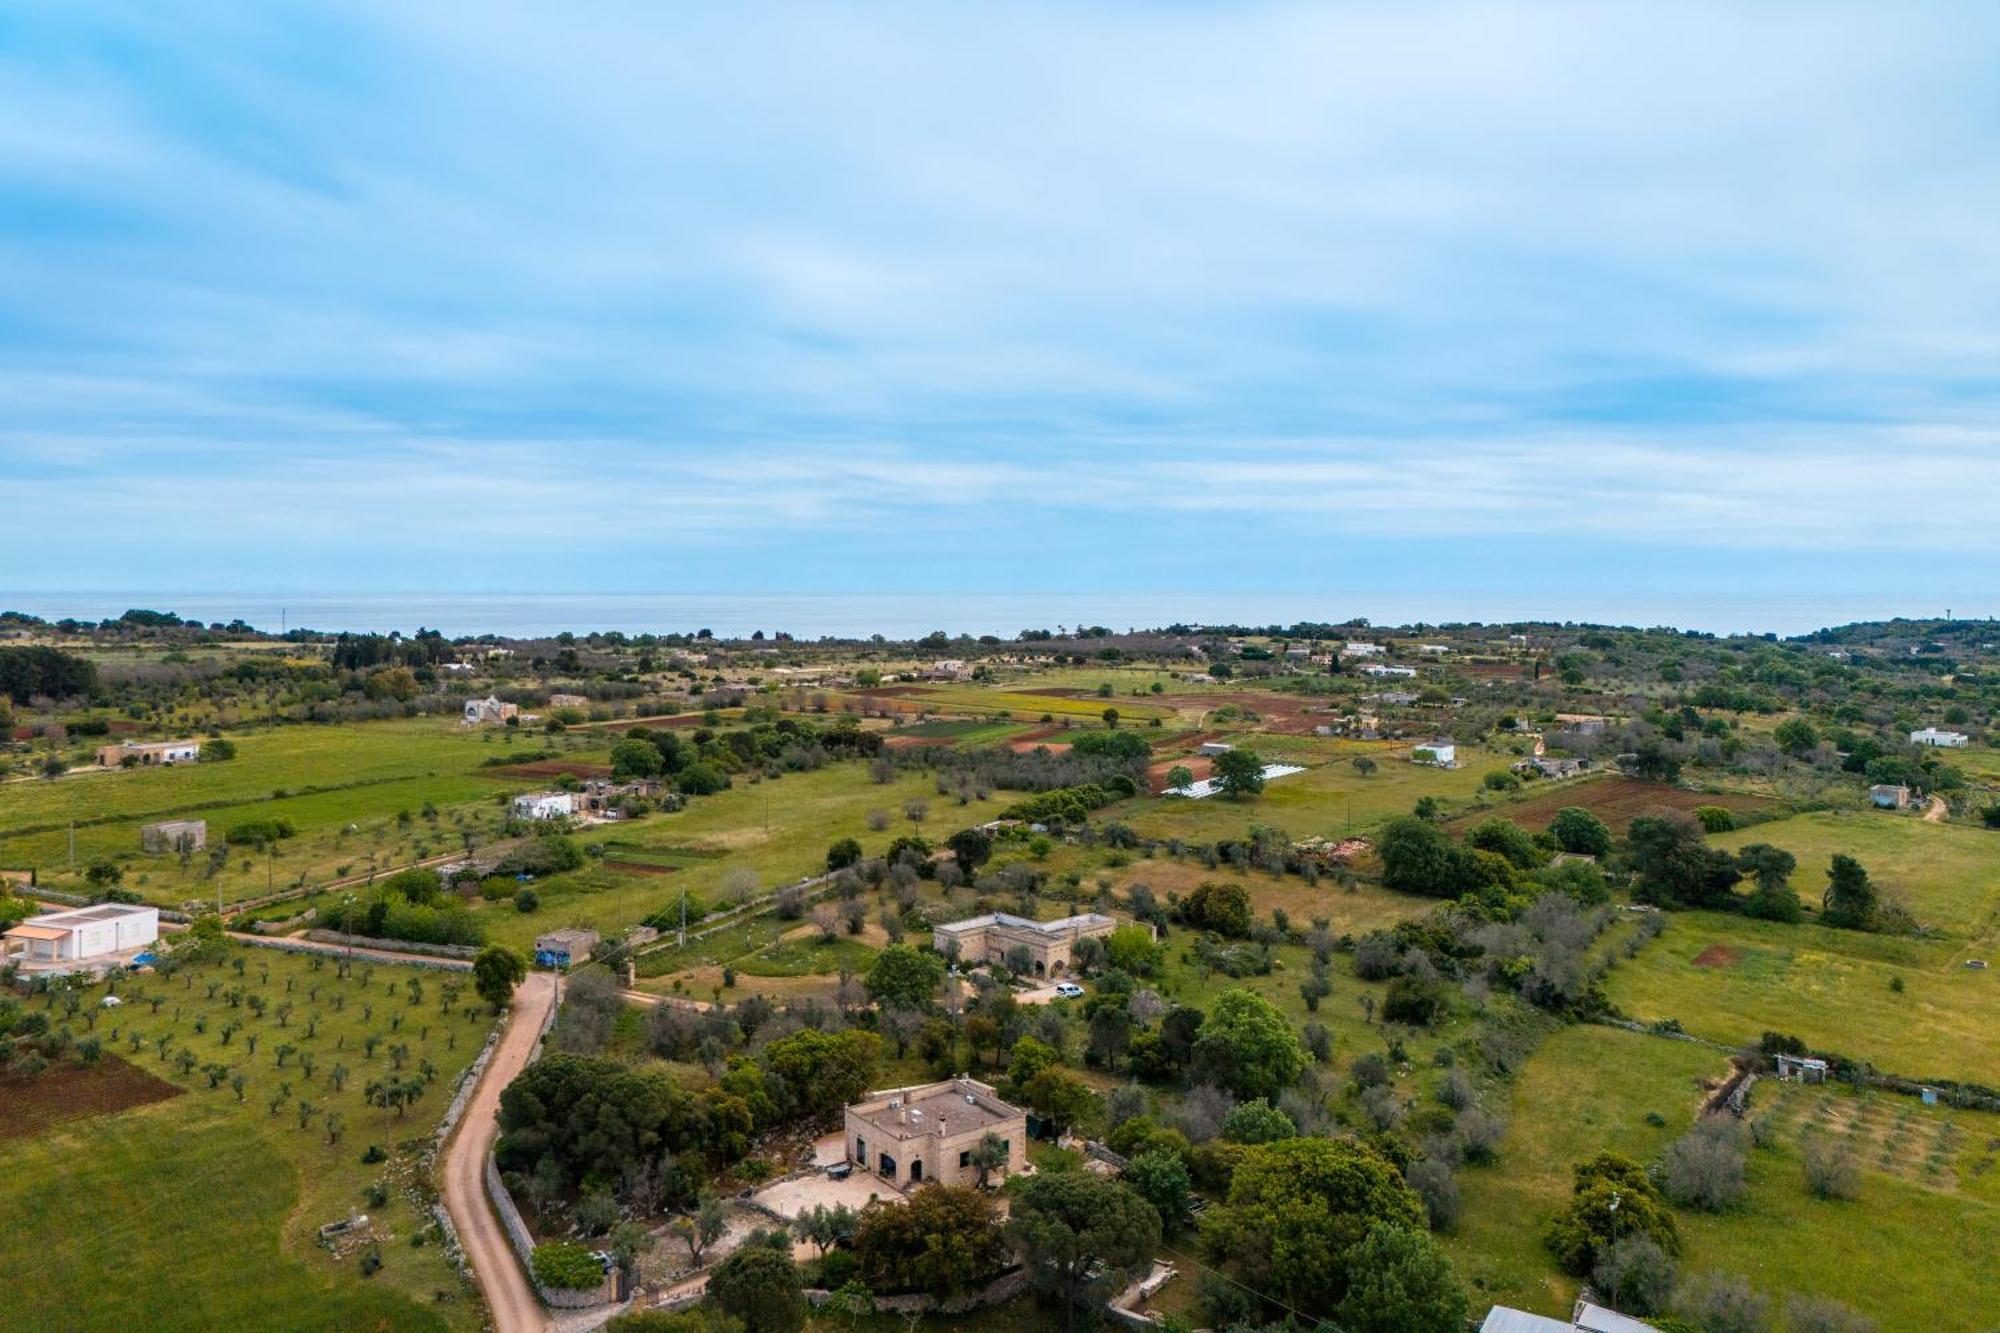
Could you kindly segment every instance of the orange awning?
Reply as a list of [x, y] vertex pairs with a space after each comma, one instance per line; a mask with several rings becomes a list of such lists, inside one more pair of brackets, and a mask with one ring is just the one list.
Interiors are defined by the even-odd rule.
[[68, 937], [70, 933], [69, 929], [23, 924], [10, 929], [6, 933], [6, 938], [15, 938], [46, 941], [58, 941]]

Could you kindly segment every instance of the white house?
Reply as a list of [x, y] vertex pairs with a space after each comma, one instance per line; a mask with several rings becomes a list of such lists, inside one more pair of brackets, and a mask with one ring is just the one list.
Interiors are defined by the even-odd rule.
[[514, 797], [511, 806], [513, 816], [518, 819], [536, 821], [571, 817], [575, 812], [575, 799], [571, 793], [558, 791], [540, 791], [520, 794]]
[[1953, 731], [1941, 730], [1935, 727], [1927, 727], [1909, 733], [1909, 742], [1913, 745], [1943, 748], [1965, 748], [1969, 743], [1969, 738], [1966, 734]]
[[1383, 654], [1387, 651], [1382, 645], [1369, 642], [1346, 642], [1342, 649], [1342, 654], [1347, 656], [1366, 657], [1378, 656]]
[[158, 940], [159, 909], [151, 906], [108, 903], [30, 917], [4, 933], [4, 963], [16, 964], [27, 974], [102, 971], [129, 960]]
[[1456, 767], [1455, 743], [1443, 739], [1412, 747], [1412, 762], [1446, 768]]
[[1443, 656], [1449, 654], [1451, 650], [1450, 645], [1435, 643], [1419, 644], [1418, 652], [1428, 656]]
[[1395, 677], [1400, 678], [1414, 678], [1417, 673], [1415, 668], [1371, 663], [1360, 668], [1362, 674], [1377, 678]]
[[1654, 1326], [1586, 1301], [1579, 1299], [1569, 1320], [1537, 1315], [1498, 1305], [1492, 1307], [1480, 1325], [1480, 1333], [1654, 1333]]
[[1208, 741], [1201, 744], [1198, 749], [1198, 754], [1207, 757], [1215, 757], [1229, 752], [1234, 748], [1230, 743], [1215, 741]]
[[953, 659], [934, 661], [929, 673], [931, 679], [941, 681], [966, 681], [972, 679], [973, 671], [964, 661]]

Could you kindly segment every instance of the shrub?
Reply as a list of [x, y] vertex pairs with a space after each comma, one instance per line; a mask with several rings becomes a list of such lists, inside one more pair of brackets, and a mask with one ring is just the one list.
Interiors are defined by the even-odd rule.
[[1740, 1202], [1745, 1190], [1745, 1166], [1744, 1131], [1735, 1120], [1712, 1116], [1698, 1124], [1667, 1148], [1663, 1166], [1663, 1182], [1666, 1195], [1680, 1206], [1711, 1212], [1725, 1211]]
[[1802, 1143], [1801, 1150], [1806, 1188], [1816, 1197], [1832, 1200], [1853, 1200], [1859, 1194], [1859, 1173], [1850, 1150], [1845, 1144], [1821, 1134], [1813, 1134]]
[[224, 841], [234, 845], [263, 845], [295, 836], [295, 826], [287, 819], [275, 817], [242, 821], [227, 828], [224, 834]]
[[1652, 1238], [1642, 1235], [1628, 1235], [1615, 1241], [1601, 1252], [1592, 1270], [1592, 1283], [1616, 1310], [1636, 1316], [1649, 1316], [1662, 1312], [1671, 1298], [1676, 1282], [1676, 1267], [1673, 1259]]
[[538, 1245], [533, 1252], [531, 1265], [536, 1281], [545, 1287], [564, 1290], [585, 1290], [600, 1285], [605, 1275], [602, 1266], [586, 1247], [576, 1243], [560, 1241]]

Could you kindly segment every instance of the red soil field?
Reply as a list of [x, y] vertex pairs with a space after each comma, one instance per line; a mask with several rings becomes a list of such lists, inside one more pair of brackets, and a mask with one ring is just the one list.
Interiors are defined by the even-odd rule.
[[94, 1067], [55, 1067], [29, 1079], [0, 1075], [0, 1104], [7, 1107], [7, 1114], [0, 1117], [0, 1141], [31, 1136], [68, 1121], [126, 1110], [179, 1096], [184, 1089], [160, 1079], [107, 1052]]
[[1742, 961], [1740, 950], [1719, 943], [1710, 945], [1692, 960], [1696, 966], [1715, 968], [1733, 967]]
[[1689, 811], [1702, 806], [1716, 806], [1738, 813], [1782, 810], [1782, 802], [1746, 793], [1701, 793], [1615, 775], [1602, 777], [1562, 780], [1539, 784], [1536, 793], [1524, 800], [1503, 804], [1450, 820], [1447, 826], [1457, 832], [1495, 813], [1531, 830], [1543, 829], [1560, 809], [1574, 805], [1590, 810], [1620, 835], [1633, 819], [1663, 809]]

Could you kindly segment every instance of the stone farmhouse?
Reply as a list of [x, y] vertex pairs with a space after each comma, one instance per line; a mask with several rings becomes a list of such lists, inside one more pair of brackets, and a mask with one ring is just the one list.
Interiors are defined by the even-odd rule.
[[1075, 944], [1080, 939], [1108, 936], [1118, 925], [1112, 917], [1090, 912], [1043, 923], [1005, 913], [994, 913], [940, 925], [934, 929], [933, 948], [966, 964], [1005, 963], [1008, 953], [1017, 948], [1026, 950], [1030, 971], [1035, 975], [1059, 975], [1071, 969]]
[[988, 1133], [998, 1136], [1007, 1146], [1006, 1163], [992, 1170], [989, 1180], [1006, 1177], [1026, 1167], [1026, 1113], [999, 1099], [992, 1086], [961, 1076], [936, 1083], [882, 1092], [845, 1108], [845, 1154], [850, 1163], [901, 1190], [935, 1182], [951, 1185], [977, 1184], [980, 1170], [972, 1164], [972, 1154]]
[[204, 850], [206, 843], [207, 826], [205, 820], [196, 819], [157, 822], [141, 828], [141, 848], [145, 853], [157, 853]]
[[111, 768], [144, 766], [166, 766], [197, 761], [201, 747], [201, 741], [192, 739], [159, 742], [128, 742], [100, 747], [96, 753], [96, 761], [101, 767]]
[[489, 724], [504, 724], [508, 719], [520, 717], [518, 705], [500, 700], [495, 696], [490, 695], [484, 699], [469, 700], [464, 704], [463, 725], [471, 726]]

